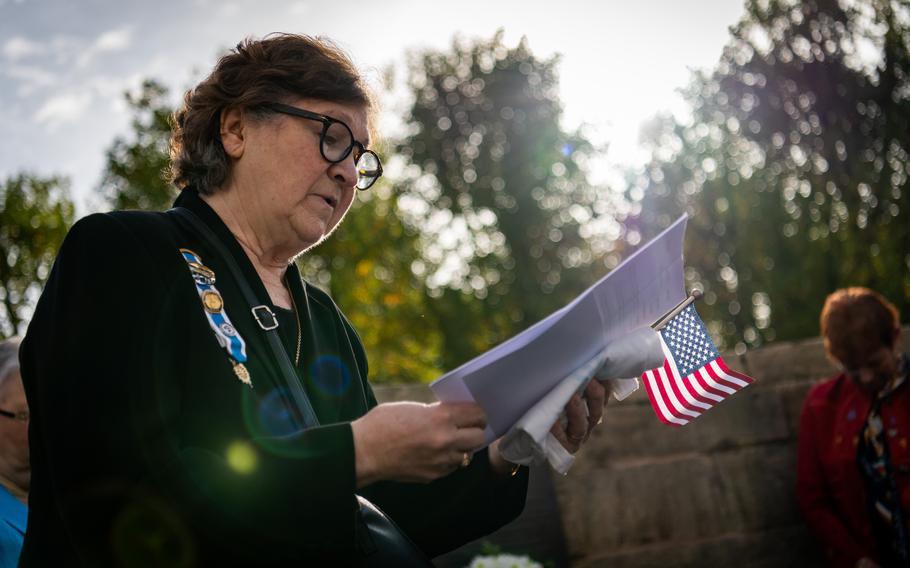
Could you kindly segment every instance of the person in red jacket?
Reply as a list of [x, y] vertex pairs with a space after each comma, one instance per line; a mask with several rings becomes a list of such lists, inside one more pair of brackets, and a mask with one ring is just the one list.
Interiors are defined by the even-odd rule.
[[797, 472], [797, 500], [810, 530], [821, 543], [832, 566], [865, 568], [899, 566], [910, 566], [908, 540], [910, 513], [910, 388], [907, 384], [910, 359], [898, 349], [900, 332], [898, 312], [894, 306], [878, 293], [865, 288], [854, 287], [836, 291], [827, 298], [819, 320], [827, 356], [841, 368], [841, 372], [811, 388], [804, 403], [800, 419]]

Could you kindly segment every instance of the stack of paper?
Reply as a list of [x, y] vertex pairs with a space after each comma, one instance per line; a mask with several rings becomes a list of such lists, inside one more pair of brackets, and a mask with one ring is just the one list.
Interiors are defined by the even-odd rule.
[[[683, 216], [654, 239], [637, 251], [568, 305], [514, 337], [441, 377], [430, 386], [440, 401], [477, 402], [488, 416], [486, 444], [502, 436], [532, 408], [566, 379], [602, 355], [610, 344], [652, 324], [685, 298], [683, 266], [683, 240], [687, 217]], [[598, 368], [584, 369], [588, 379]]]

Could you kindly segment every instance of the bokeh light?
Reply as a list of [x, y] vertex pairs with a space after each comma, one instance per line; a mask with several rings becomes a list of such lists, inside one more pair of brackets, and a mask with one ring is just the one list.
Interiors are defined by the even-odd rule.
[[335, 397], [343, 396], [349, 388], [351, 383], [351, 374], [346, 364], [338, 357], [334, 355], [321, 355], [310, 365], [310, 374], [314, 385], [319, 389], [321, 393]]
[[117, 565], [137, 567], [142, 566], [166, 566], [176, 568], [195, 566], [195, 546], [191, 533], [181, 519], [160, 501], [144, 496], [126, 506], [114, 520], [110, 535], [113, 552]]
[[255, 448], [249, 442], [243, 441], [236, 441], [229, 446], [226, 452], [226, 458], [229, 466], [235, 471], [241, 474], [246, 475], [251, 473], [256, 469], [258, 462], [258, 457]]

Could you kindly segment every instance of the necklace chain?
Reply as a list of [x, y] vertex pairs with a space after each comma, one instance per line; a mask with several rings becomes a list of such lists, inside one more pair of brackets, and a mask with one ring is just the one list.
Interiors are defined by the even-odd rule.
[[287, 281], [285, 278], [285, 285], [286, 285], [290, 296], [294, 314], [297, 325], [297, 337], [294, 363], [296, 368], [298, 366], [299, 362], [302, 340], [302, 327], [300, 321], [299, 315], [292, 291], [291, 292], [290, 286], [287, 286]]

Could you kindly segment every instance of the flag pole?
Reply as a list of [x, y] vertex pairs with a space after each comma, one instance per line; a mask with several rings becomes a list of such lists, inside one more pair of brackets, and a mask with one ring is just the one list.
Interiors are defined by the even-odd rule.
[[651, 325], [651, 328], [656, 331], [660, 331], [667, 323], [682, 311], [689, 305], [702, 296], [701, 290], [696, 289], [691, 292], [689, 296], [680, 303], [661, 318]]

